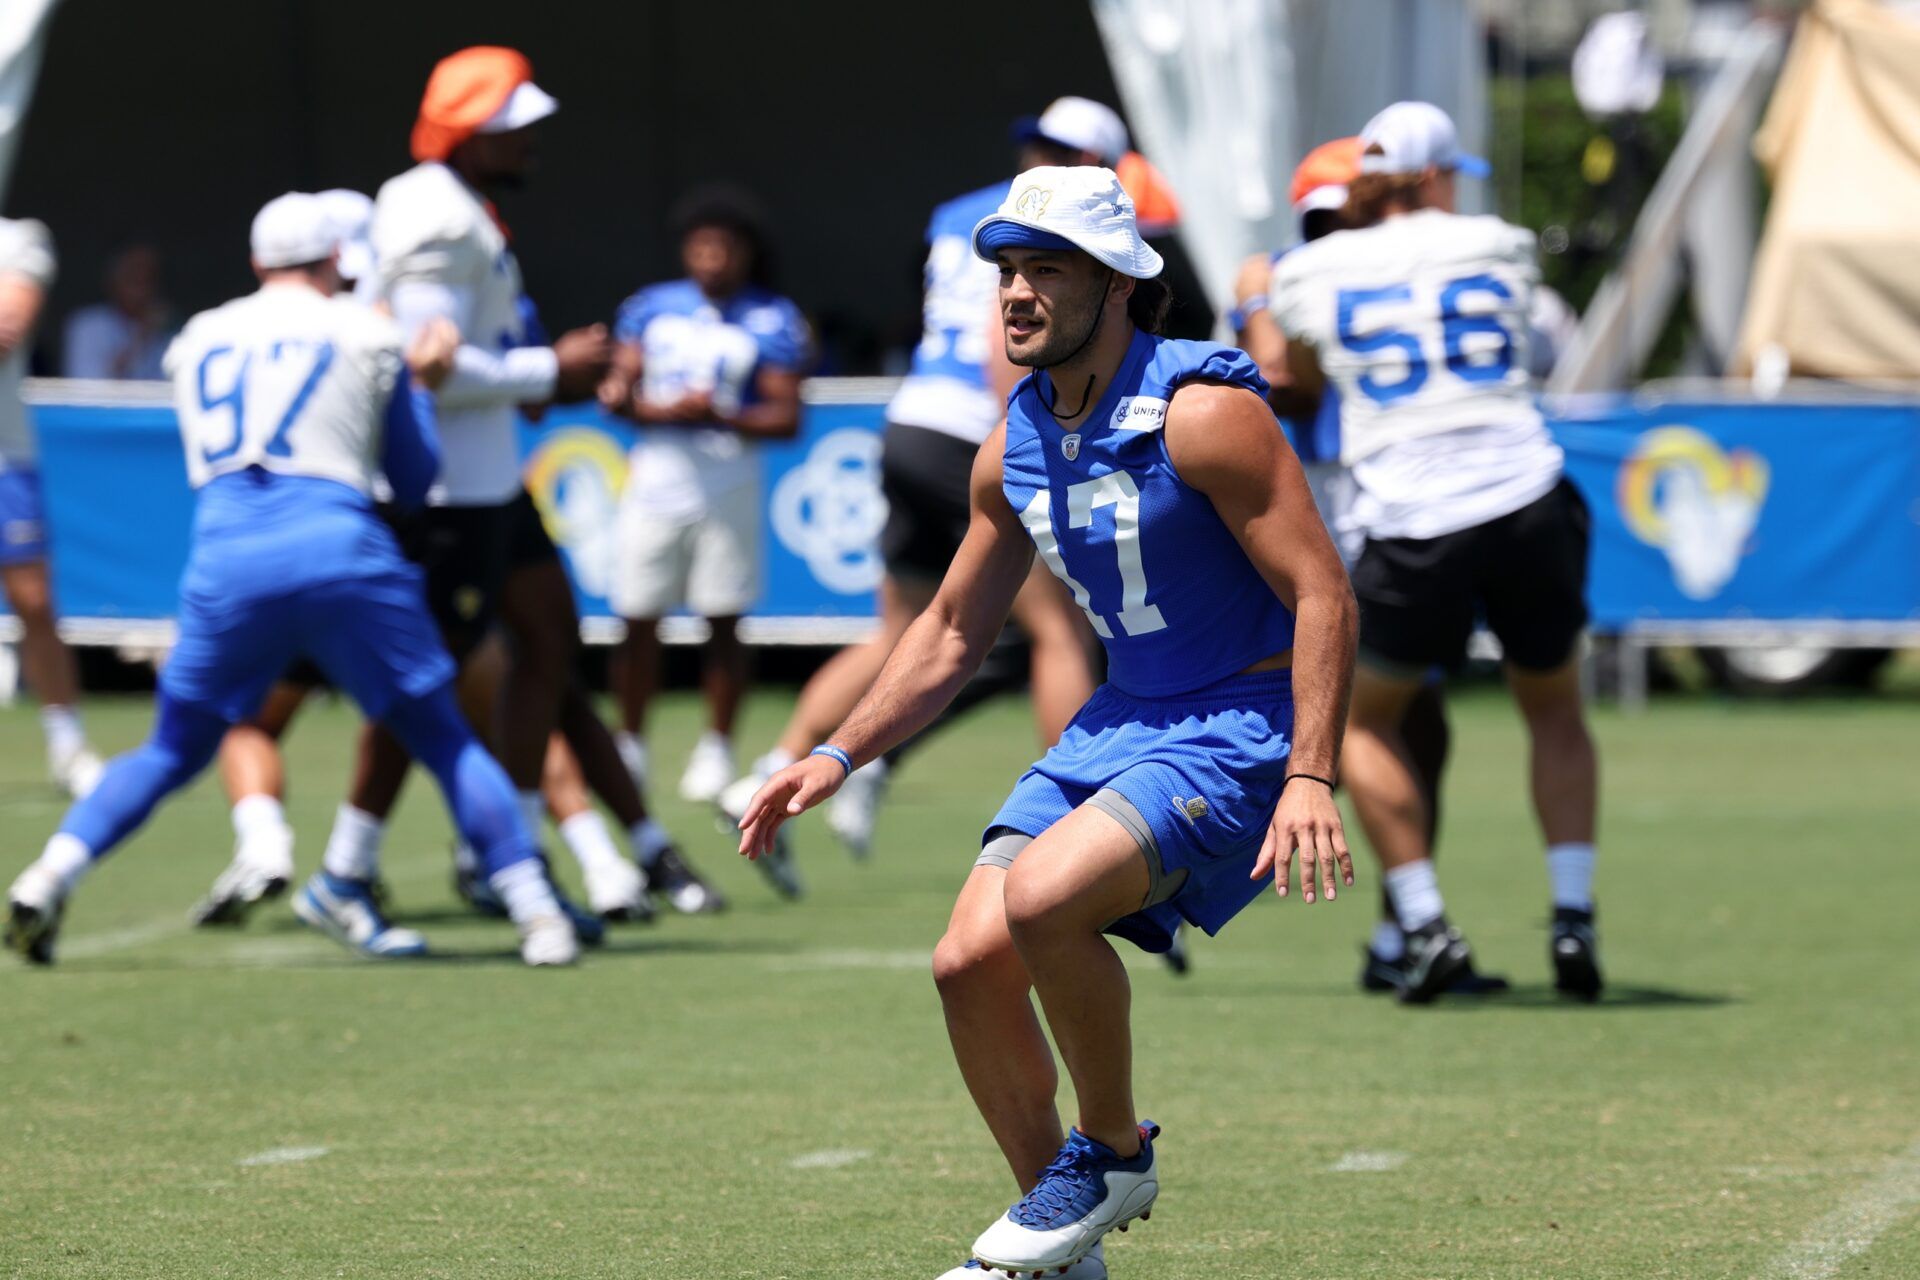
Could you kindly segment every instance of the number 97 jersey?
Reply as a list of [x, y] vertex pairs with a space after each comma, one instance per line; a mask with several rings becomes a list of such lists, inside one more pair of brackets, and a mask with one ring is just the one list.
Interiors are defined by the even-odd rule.
[[172, 383], [190, 482], [197, 490], [217, 476], [254, 467], [277, 473], [331, 479], [369, 494], [381, 451], [383, 422], [403, 363], [400, 331], [391, 320], [346, 296], [327, 297], [302, 285], [272, 285], [194, 317], [168, 348], [164, 364]]
[[1540, 422], [1528, 367], [1528, 315], [1538, 275], [1533, 234], [1490, 216], [1464, 216], [1426, 208], [1362, 229], [1338, 232], [1291, 251], [1274, 265], [1270, 309], [1287, 338], [1314, 346], [1320, 368], [1341, 397], [1342, 462], [1350, 465], [1395, 442], [1470, 427]]

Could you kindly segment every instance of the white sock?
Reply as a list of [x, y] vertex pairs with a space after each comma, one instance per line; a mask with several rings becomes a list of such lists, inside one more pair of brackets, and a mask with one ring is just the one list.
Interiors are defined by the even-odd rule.
[[649, 817], [641, 820], [630, 829], [630, 840], [642, 867], [651, 870], [657, 863], [660, 855], [672, 842], [671, 837], [657, 821]]
[[47, 704], [41, 707], [40, 716], [49, 757], [56, 761], [66, 761], [87, 746], [85, 734], [78, 711], [69, 705]]
[[528, 836], [537, 842], [543, 831], [546, 813], [546, 806], [543, 794], [539, 789], [518, 791], [517, 796], [522, 818], [526, 826]]
[[48, 840], [37, 862], [38, 866], [52, 876], [61, 885], [61, 897], [67, 896], [94, 865], [91, 850], [77, 837], [64, 832], [57, 833]]
[[1410, 932], [1416, 931], [1444, 915], [1444, 903], [1438, 887], [1433, 864], [1430, 859], [1422, 859], [1386, 871], [1384, 876], [1385, 886], [1393, 904], [1396, 916], [1403, 929]]
[[377, 877], [380, 848], [384, 834], [384, 822], [348, 804], [341, 804], [322, 861], [322, 867], [328, 873], [342, 878], [365, 882]]
[[1593, 905], [1591, 889], [1596, 859], [1596, 849], [1591, 843], [1565, 843], [1550, 846], [1545, 853], [1550, 879], [1553, 905], [1557, 908], [1591, 910]]
[[526, 858], [489, 876], [489, 883], [505, 905], [509, 915], [516, 923], [523, 923], [536, 917], [557, 915], [561, 912], [544, 868], [537, 858]]
[[584, 871], [590, 872], [597, 867], [626, 861], [615, 844], [608, 828], [600, 813], [588, 808], [560, 823], [558, 829], [563, 840]]
[[231, 815], [233, 828], [238, 839], [244, 844], [255, 838], [278, 834], [287, 825], [282, 804], [276, 797], [263, 793], [244, 796], [233, 807]]
[[721, 751], [732, 757], [731, 737], [710, 729], [702, 733], [694, 748], [695, 754], [712, 751]]
[[646, 743], [635, 734], [623, 730], [615, 734], [616, 748], [625, 767], [637, 778], [644, 778], [648, 769], [648, 753]]
[[1399, 960], [1405, 953], [1405, 935], [1399, 925], [1390, 921], [1382, 920], [1376, 923], [1369, 949], [1381, 960], [1391, 962]]
[[796, 757], [779, 747], [775, 747], [755, 762], [755, 771], [765, 777], [769, 777], [773, 774], [795, 763]]

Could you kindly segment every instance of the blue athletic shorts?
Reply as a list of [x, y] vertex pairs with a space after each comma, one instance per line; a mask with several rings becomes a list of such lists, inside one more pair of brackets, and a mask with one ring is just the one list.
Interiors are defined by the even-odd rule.
[[371, 718], [380, 719], [397, 700], [424, 696], [452, 678], [456, 669], [427, 610], [421, 571], [408, 565], [382, 576], [315, 584], [278, 597], [236, 597], [197, 592], [182, 594], [178, 638], [160, 678], [163, 689], [174, 699], [209, 707], [230, 721], [255, 714], [267, 690], [295, 658], [309, 658]]
[[36, 469], [0, 464], [0, 565], [38, 561], [47, 558], [48, 549], [39, 475]]
[[1185, 873], [1185, 880], [1168, 899], [1114, 922], [1107, 930], [1150, 951], [1166, 951], [1182, 918], [1214, 934], [1270, 884], [1271, 875], [1255, 881], [1249, 877], [1276, 806], [1290, 750], [1293, 715], [1290, 670], [1233, 676], [1189, 693], [1165, 698], [1139, 698], [1103, 684], [1075, 717], [1056, 746], [1025, 772], [986, 831], [1004, 828], [1036, 837], [1103, 788], [1120, 794], [1144, 817], [1158, 850], [1163, 884]]

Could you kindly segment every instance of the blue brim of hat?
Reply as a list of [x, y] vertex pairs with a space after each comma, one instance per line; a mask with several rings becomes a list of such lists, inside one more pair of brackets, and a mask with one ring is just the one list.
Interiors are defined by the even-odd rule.
[[1485, 158], [1461, 152], [1455, 157], [1454, 170], [1471, 178], [1484, 179], [1490, 177], [1492, 172], [1491, 165]]
[[974, 232], [974, 242], [977, 255], [990, 259], [996, 251], [1012, 248], [1078, 251], [1079, 246], [1063, 236], [1010, 220], [996, 219], [985, 222]]

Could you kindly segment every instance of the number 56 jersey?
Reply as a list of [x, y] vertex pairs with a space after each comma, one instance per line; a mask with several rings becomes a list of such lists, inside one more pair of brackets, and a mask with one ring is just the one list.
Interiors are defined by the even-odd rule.
[[1050, 569], [1070, 590], [1108, 651], [1108, 684], [1132, 696], [1160, 698], [1200, 689], [1292, 646], [1294, 617], [1268, 585], [1205, 495], [1183, 482], [1169, 458], [1164, 431], [1170, 399], [1181, 384], [1199, 379], [1242, 387], [1264, 399], [1269, 388], [1249, 356], [1233, 348], [1136, 333], [1121, 367], [1095, 409], [1073, 430], [1063, 429], [1039, 400], [1037, 373], [1021, 381], [1008, 402], [1002, 488]]
[[1394, 443], [1469, 427], [1540, 425], [1528, 363], [1529, 308], [1538, 279], [1534, 235], [1491, 216], [1465, 216], [1426, 208], [1362, 229], [1337, 232], [1287, 253], [1275, 266], [1269, 305], [1286, 337], [1313, 345], [1320, 367], [1341, 398], [1342, 461], [1349, 466]]
[[196, 315], [170, 345], [164, 364], [172, 380], [190, 482], [197, 490], [218, 476], [257, 467], [269, 472], [331, 479], [368, 495], [381, 453], [381, 425], [403, 363], [401, 332], [393, 321], [345, 295], [330, 297], [297, 285], [266, 285], [254, 293]]

